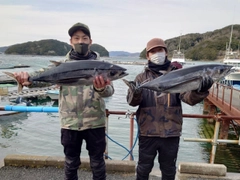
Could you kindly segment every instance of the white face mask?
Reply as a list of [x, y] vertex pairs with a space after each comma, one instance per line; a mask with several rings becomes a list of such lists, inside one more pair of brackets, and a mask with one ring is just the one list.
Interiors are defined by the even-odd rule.
[[150, 57], [150, 61], [155, 64], [160, 65], [164, 64], [165, 60], [166, 53], [164, 52], [158, 52], [156, 53], [151, 56]]

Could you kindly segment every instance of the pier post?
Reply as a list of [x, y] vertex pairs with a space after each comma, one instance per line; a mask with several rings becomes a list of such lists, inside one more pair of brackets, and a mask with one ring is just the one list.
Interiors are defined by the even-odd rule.
[[204, 99], [203, 104], [203, 114], [209, 114], [209, 107], [211, 102], [207, 99]]
[[[222, 120], [220, 130], [219, 139], [228, 139], [228, 134], [230, 122], [230, 120], [224, 119], [226, 120]], [[222, 143], [219, 145], [225, 145], [228, 143]]]
[[[206, 114], [213, 115], [217, 113], [217, 108], [212, 102], [207, 99], [204, 99], [203, 106], [203, 114]], [[207, 118], [207, 119], [209, 123], [213, 123], [214, 121], [215, 120], [211, 118]]]
[[[210, 115], [214, 115], [217, 114], [217, 107], [213, 104], [212, 103], [209, 107], [209, 113]], [[214, 123], [215, 120], [213, 118], [209, 118], [207, 119], [209, 123]]]

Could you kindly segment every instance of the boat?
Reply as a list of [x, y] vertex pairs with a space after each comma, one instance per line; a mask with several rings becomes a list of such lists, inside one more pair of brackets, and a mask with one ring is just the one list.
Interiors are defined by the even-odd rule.
[[58, 100], [59, 96], [59, 90], [47, 90], [46, 92], [46, 96], [50, 97], [52, 100]]
[[182, 52], [180, 48], [181, 42], [181, 34], [180, 36], [178, 48], [178, 50], [174, 50], [173, 53], [172, 60], [170, 61], [175, 62], [175, 61], [178, 62], [183, 65], [184, 63], [185, 65], [185, 57], [184, 52]]
[[233, 28], [233, 24], [231, 27], [231, 32], [230, 37], [229, 44], [226, 44], [226, 50], [225, 55], [223, 59], [223, 63], [228, 65], [232, 65], [233, 67], [232, 72], [228, 75], [225, 77], [224, 82], [226, 84], [232, 86], [236, 85], [240, 85], [240, 60], [239, 45], [237, 51], [233, 51], [231, 47], [232, 38]]

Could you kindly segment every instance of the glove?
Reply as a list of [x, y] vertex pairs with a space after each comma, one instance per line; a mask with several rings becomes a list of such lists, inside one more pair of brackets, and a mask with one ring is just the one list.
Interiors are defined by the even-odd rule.
[[171, 65], [173, 70], [177, 69], [181, 69], [182, 67], [182, 65], [176, 61], [172, 62]]
[[204, 92], [208, 91], [208, 88], [209, 90], [214, 82], [211, 77], [207, 76], [202, 79], [202, 83], [200, 85], [198, 89], [198, 92]]
[[137, 83], [133, 81], [131, 81], [130, 84], [129, 88], [132, 93], [135, 94], [139, 94], [143, 91], [142, 90], [141, 88], [136, 88], [138, 87], [138, 83]]
[[139, 94], [143, 91], [142, 90], [141, 88], [136, 88], [140, 85], [139, 84], [133, 81], [128, 81], [124, 79], [122, 79], [129, 88], [130, 92], [134, 94]]

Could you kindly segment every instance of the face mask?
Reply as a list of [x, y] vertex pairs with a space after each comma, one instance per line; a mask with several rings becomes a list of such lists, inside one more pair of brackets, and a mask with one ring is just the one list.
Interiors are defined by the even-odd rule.
[[88, 48], [89, 44], [81, 43], [77, 43], [79, 44], [74, 44], [74, 50], [81, 55], [86, 55], [88, 51]]
[[166, 56], [165, 52], [158, 52], [156, 53], [151, 56], [150, 57], [150, 61], [155, 64], [160, 65], [164, 64], [165, 60], [165, 56]]

